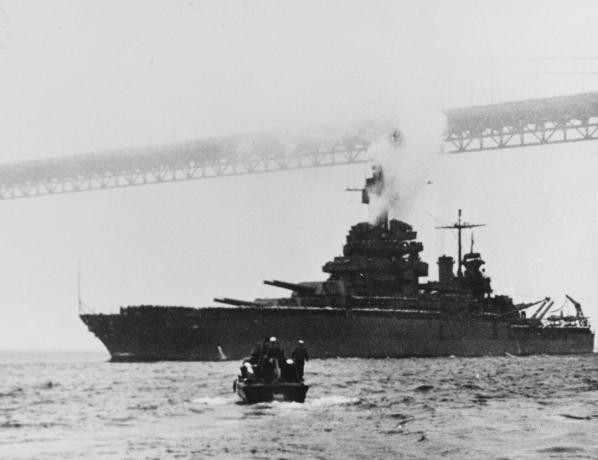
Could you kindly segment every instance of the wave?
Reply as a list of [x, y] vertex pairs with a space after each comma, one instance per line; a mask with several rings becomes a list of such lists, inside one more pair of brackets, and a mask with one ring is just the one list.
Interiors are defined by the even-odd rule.
[[540, 453], [555, 454], [562, 454], [569, 453], [567, 454], [580, 453], [586, 453], [585, 449], [579, 447], [571, 446], [554, 446], [551, 447], [539, 449], [536, 451]]
[[598, 414], [594, 415], [590, 415], [584, 416], [569, 414], [558, 414], [561, 415], [563, 417], [576, 420], [590, 420], [595, 417], [598, 417]]
[[345, 405], [352, 405], [359, 404], [362, 399], [355, 397], [336, 396], [326, 396], [318, 398], [305, 400], [308, 406], [322, 406]]
[[49, 380], [44, 383], [39, 385], [38, 388], [45, 389], [51, 389], [55, 388], [60, 385], [59, 383], [55, 382]]
[[0, 393], [0, 397], [10, 397], [23, 394], [24, 392], [23, 388], [19, 387], [18, 387], [4, 393]]
[[33, 423], [28, 423], [20, 422], [13, 420], [7, 420], [7, 421], [0, 423], [0, 428], [47, 428], [57, 426], [64, 426], [64, 424], [56, 423], [45, 422]]
[[426, 392], [430, 391], [435, 388], [434, 387], [433, 385], [421, 385], [417, 387], [412, 391], [421, 392]]
[[193, 404], [204, 405], [210, 405], [208, 406], [217, 405], [221, 405], [228, 404], [235, 401], [234, 399], [221, 396], [205, 396], [207, 397], [202, 397], [191, 400]]

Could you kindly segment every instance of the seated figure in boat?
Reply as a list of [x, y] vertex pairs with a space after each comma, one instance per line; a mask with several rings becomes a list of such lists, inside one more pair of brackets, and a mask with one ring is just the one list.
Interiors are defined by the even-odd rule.
[[297, 363], [292, 359], [284, 360], [284, 353], [278, 344], [275, 338], [270, 338], [263, 344], [257, 344], [250, 356], [243, 361], [241, 368], [241, 374], [233, 383], [233, 389], [245, 403], [251, 404], [260, 402], [281, 401], [304, 402], [309, 386], [305, 384], [299, 376]]
[[241, 368], [241, 377], [249, 381], [264, 382], [275, 382], [279, 381], [292, 382], [298, 382], [302, 380], [303, 362], [299, 363], [292, 359], [285, 360], [284, 352], [275, 337], [270, 337], [265, 340], [263, 344], [256, 344], [250, 356], [243, 361]]
[[287, 359], [283, 366], [281, 370], [281, 380], [289, 382], [298, 382], [301, 380], [298, 375], [298, 370], [295, 362], [291, 359]]

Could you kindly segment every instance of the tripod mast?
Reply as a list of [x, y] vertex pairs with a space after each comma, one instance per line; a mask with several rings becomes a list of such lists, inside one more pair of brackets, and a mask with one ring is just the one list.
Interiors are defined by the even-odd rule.
[[441, 229], [456, 229], [458, 232], [458, 268], [457, 275], [460, 279], [462, 276], [462, 229], [478, 227], [485, 226], [485, 224], [470, 224], [466, 222], [462, 222], [461, 218], [462, 214], [462, 210], [460, 208], [458, 211], [458, 220], [454, 225], [435, 227]]

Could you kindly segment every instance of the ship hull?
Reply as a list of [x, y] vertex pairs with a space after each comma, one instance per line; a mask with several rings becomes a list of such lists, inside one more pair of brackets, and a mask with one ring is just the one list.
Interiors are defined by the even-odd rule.
[[548, 354], [580, 354], [593, 352], [594, 335], [589, 328], [571, 327], [545, 327], [511, 323], [503, 320], [480, 317], [447, 317], [441, 314], [378, 309], [258, 308], [210, 308], [200, 309], [169, 307], [143, 307], [138, 310], [129, 307], [127, 314], [101, 315], [81, 315], [81, 319], [104, 344], [110, 353], [112, 361], [207, 361], [229, 359], [240, 359], [247, 356], [256, 342], [270, 336], [277, 336], [282, 346], [289, 351], [298, 338], [305, 340], [312, 358], [358, 357], [363, 358], [456, 356], [486, 356]]

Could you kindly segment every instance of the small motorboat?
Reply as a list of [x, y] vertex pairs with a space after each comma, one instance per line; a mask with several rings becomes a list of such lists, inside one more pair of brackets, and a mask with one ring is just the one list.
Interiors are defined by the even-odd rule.
[[233, 389], [245, 403], [252, 404], [261, 402], [282, 401], [304, 403], [309, 386], [301, 382], [291, 382], [279, 381], [267, 382], [251, 380], [240, 377], [233, 382]]
[[[251, 404], [260, 402], [283, 401], [304, 403], [309, 386], [303, 383], [303, 358], [300, 362], [300, 366], [292, 359], [284, 360], [284, 353], [280, 348], [276, 337], [269, 337], [264, 341], [264, 345], [257, 344], [249, 358], [244, 359], [240, 369], [241, 373], [233, 383], [233, 389], [245, 403]], [[304, 342], [299, 340], [301, 348]], [[304, 356], [307, 358], [307, 351]]]

